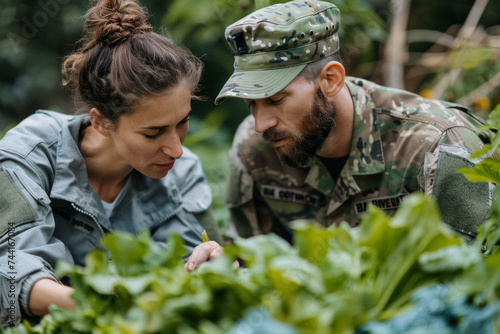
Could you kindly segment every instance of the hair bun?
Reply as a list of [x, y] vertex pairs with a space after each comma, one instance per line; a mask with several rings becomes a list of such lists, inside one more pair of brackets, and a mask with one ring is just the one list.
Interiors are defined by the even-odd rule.
[[94, 36], [93, 40], [96, 42], [102, 42], [106, 44], [114, 44], [122, 42], [128, 39], [133, 34], [152, 31], [152, 27], [147, 23], [147, 15], [145, 11], [138, 3], [133, 0], [100, 0], [97, 4], [88, 11], [85, 26], [88, 33]]

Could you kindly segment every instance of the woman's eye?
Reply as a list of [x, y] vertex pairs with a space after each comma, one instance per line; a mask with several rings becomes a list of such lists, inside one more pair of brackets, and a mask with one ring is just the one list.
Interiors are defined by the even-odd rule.
[[153, 135], [145, 134], [142, 135], [145, 137], [145, 138], [153, 140], [158, 138], [164, 131], [164, 129], [159, 129], [157, 133]]
[[188, 115], [187, 117], [182, 120], [182, 121], [177, 124], [179, 125], [183, 125], [188, 123], [190, 119]]
[[145, 138], [150, 139], [155, 139], [159, 137], [159, 134], [153, 135], [151, 135], [143, 134]]

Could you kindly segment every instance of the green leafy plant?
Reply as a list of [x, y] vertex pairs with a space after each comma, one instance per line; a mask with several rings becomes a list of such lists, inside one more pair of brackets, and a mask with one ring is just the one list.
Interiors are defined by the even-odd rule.
[[[335, 227], [325, 228], [308, 221], [296, 221], [294, 247], [272, 234], [237, 240], [234, 245], [227, 247], [221, 258], [205, 263], [192, 273], [185, 271], [182, 260], [185, 251], [180, 238], [172, 234], [167, 241], [167, 249], [154, 244], [146, 230], [136, 237], [119, 231], [102, 238], [103, 249], [97, 249], [86, 256], [86, 267], [75, 267], [60, 263], [57, 270], [57, 275], [70, 277], [78, 306], [77, 310], [64, 310], [52, 306], [50, 314], [34, 327], [26, 323], [5, 331], [10, 334], [17, 333], [226, 333], [239, 326], [254, 321], [256, 316], [270, 326], [283, 326], [292, 333], [349, 333], [369, 322], [390, 319], [411, 307], [411, 296], [418, 289], [434, 283], [448, 282], [467, 272], [481, 273], [478, 268], [486, 264], [477, 249], [468, 245], [443, 225], [437, 208], [431, 198], [420, 195], [407, 196], [394, 218], [372, 206], [359, 229], [353, 229], [345, 224]], [[237, 270], [232, 264], [237, 257], [244, 263], [244, 267]], [[492, 290], [498, 289], [498, 281], [490, 284]], [[497, 271], [498, 266], [487, 265], [491, 271]]]

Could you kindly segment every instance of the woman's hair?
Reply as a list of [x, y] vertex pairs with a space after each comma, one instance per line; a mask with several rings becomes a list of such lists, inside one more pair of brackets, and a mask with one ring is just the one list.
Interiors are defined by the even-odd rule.
[[184, 47], [178, 46], [168, 38], [154, 33], [148, 23], [145, 10], [134, 0], [99, 0], [87, 13], [81, 47], [65, 59], [62, 68], [64, 78], [63, 85], [71, 89], [77, 102], [83, 105], [81, 110], [88, 112], [91, 108], [95, 108], [115, 125], [121, 116], [130, 113], [140, 99], [149, 96], [159, 94], [168, 89], [174, 87], [181, 82], [185, 82], [190, 88], [193, 95], [196, 91], [203, 67], [202, 62]]

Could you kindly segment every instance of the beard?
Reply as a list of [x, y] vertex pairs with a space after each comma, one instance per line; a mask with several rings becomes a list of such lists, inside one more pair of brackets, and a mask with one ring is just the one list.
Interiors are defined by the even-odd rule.
[[314, 155], [323, 145], [335, 124], [334, 119], [337, 109], [333, 101], [329, 101], [318, 87], [315, 92], [315, 96], [313, 104], [307, 113], [300, 122], [299, 132], [295, 134], [288, 131], [279, 131], [274, 128], [270, 128], [264, 132], [263, 137], [266, 141], [270, 142], [286, 138], [292, 139], [295, 144], [285, 145], [275, 148], [278, 157], [282, 165], [298, 168], [303, 168], [310, 167]]

